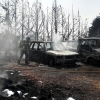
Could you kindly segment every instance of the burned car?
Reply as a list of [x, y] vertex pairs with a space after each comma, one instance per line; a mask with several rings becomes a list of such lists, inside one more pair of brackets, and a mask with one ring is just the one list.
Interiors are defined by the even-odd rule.
[[85, 62], [91, 65], [96, 65], [100, 60], [100, 38], [92, 37], [90, 38], [83, 38], [79, 39], [78, 44], [78, 48], [77, 49], [80, 56], [80, 60], [83, 62]]
[[58, 42], [44, 41], [32, 41], [30, 45], [30, 51], [29, 55], [30, 53], [29, 59], [30, 61], [34, 61], [38, 62], [39, 60], [39, 62], [48, 63], [49, 65], [62, 64], [75, 64], [75, 63], [77, 60], [78, 53], [76, 52], [68, 51], [65, 44], [63, 43], [65, 42]]

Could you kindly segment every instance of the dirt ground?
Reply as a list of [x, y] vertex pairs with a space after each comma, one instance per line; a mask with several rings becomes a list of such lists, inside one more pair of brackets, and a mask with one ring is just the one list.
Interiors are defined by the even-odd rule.
[[[1, 66], [0, 69], [2, 72], [6, 70], [6, 72], [10, 72], [10, 75], [6, 74], [8, 75], [8, 79], [9, 79], [13, 82], [9, 85], [6, 85], [1, 88], [2, 92], [3, 90], [4, 89], [9, 88], [9, 89], [14, 91], [21, 90], [22, 94], [27, 93], [28, 93], [28, 96], [26, 97], [21, 96], [17, 95], [18, 96], [4, 97], [2, 94], [0, 100], [18, 100], [16, 99], [23, 100], [36, 100], [30, 97], [34, 96], [40, 98], [39, 100], [50, 100], [48, 99], [52, 97], [56, 100], [69, 100], [66, 98], [71, 97], [75, 100], [100, 100], [100, 67], [98, 66], [91, 66], [81, 63], [77, 63], [77, 65], [73, 66], [66, 66], [68, 65], [63, 66], [59, 65], [53, 67], [47, 66], [49, 65], [39, 64], [31, 61], [29, 65], [25, 65], [23, 61], [20, 65], [19, 65], [13, 62], [8, 62], [10, 63], [0, 63]], [[15, 72], [14, 73], [11, 77], [11, 71]]]

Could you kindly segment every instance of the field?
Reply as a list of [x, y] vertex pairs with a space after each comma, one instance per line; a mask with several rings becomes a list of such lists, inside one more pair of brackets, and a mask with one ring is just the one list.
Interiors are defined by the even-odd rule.
[[[8, 77], [7, 80], [13, 81], [10, 83], [12, 84], [3, 85], [1, 89], [1, 92], [5, 89], [7, 88], [15, 92], [19, 90], [23, 93], [20, 95], [17, 94], [17, 96], [15, 95], [9, 97], [3, 96], [5, 95], [1, 93], [1, 98], [0, 100], [18, 100], [16, 99], [23, 100], [36, 100], [30, 97], [32, 97], [32, 96], [36, 97], [40, 100], [49, 100], [51, 97], [55, 99], [56, 100], [67, 100], [67, 98], [71, 97], [76, 100], [100, 100], [100, 67], [98, 66], [90, 66], [83, 63], [77, 63], [77, 65], [73, 66], [66, 66], [68, 65], [63, 66], [59, 65], [53, 67], [47, 66], [49, 65], [39, 64], [31, 61], [29, 65], [25, 65], [23, 61], [20, 65], [19, 65], [13, 62], [6, 63], [6, 64], [1, 62], [1, 68], [0, 66], [1, 71], [1, 75], [0, 76], [4, 78], [2, 74], [6, 72]], [[25, 97], [22, 96], [26, 93], [28, 93], [29, 94]], [[13, 75], [10, 74], [13, 72]], [[44, 98], [46, 99], [43, 99]]]

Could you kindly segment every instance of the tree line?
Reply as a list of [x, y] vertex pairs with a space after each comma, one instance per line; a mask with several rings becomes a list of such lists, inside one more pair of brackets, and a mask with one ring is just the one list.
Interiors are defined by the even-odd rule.
[[74, 40], [78, 39], [80, 37], [86, 37], [88, 34], [88, 24], [87, 20], [83, 21], [80, 15], [80, 13], [78, 10], [77, 14], [74, 14], [73, 7], [72, 8], [72, 14], [68, 13], [61, 5], [57, 5], [57, 4], [56, 0], [54, 0], [54, 1], [51, 8], [47, 7], [47, 8], [44, 12], [43, 8], [42, 3], [37, 0], [33, 2], [32, 6], [30, 6], [29, 2], [26, 0], [2, 0], [0, 4], [0, 26], [2, 29], [0, 33], [3, 34], [7, 34], [7, 35], [11, 34], [19, 36], [23, 39], [26, 35], [32, 36], [34, 40], [52, 40], [54, 34], [60, 34], [62, 37], [62, 41], [69, 40], [70, 38]]
[[55, 0], [54, 1], [51, 6], [51, 8], [47, 7], [47, 8], [48, 9], [44, 10], [42, 3], [37, 0], [34, 1], [33, 4], [29, 5], [31, 4], [26, 0], [1, 0], [0, 3], [0, 42], [0, 48], [3, 49], [7, 50], [8, 51], [6, 52], [11, 51], [12, 47], [15, 52], [18, 48], [18, 46], [19, 40], [23, 40], [26, 36], [30, 36], [32, 41], [33, 40], [40, 41], [38, 40], [45, 41], [52, 41], [54, 40], [54, 36], [55, 34], [61, 36], [62, 40], [60, 41], [66, 41], [70, 39], [75, 40], [76, 40], [81, 37], [87, 37], [89, 34], [88, 20], [87, 19], [83, 20], [81, 15], [80, 14], [79, 9], [76, 14], [74, 13], [73, 6], [71, 7], [72, 11], [73, 12], [68, 13], [61, 5], [57, 5], [57, 1]]

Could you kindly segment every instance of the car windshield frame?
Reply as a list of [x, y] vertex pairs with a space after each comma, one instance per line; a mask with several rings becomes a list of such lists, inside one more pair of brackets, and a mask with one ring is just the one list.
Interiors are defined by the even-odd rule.
[[[75, 49], [77, 49], [77, 45], [76, 45], [76, 42], [77, 42], [78, 45], [78, 42], [77, 41], [53, 42], [52, 41], [32, 41], [30, 47], [31, 49], [34, 49], [34, 47], [37, 44], [38, 45], [42, 43], [44, 44], [43, 49], [42, 49], [43, 51], [48, 51], [48, 50], [58, 50], [58, 51], [66, 51], [67, 50], [69, 51], [70, 50], [70, 51], [73, 51], [72, 49], [74, 49], [74, 47], [76, 47]], [[38, 47], [37, 47], [38, 48]], [[38, 49], [37, 50], [38, 50]]]
[[[89, 45], [93, 48], [95, 49], [96, 48], [100, 48], [100, 39], [81, 39], [80, 43], [78, 44], [82, 45]], [[85, 42], [82, 44], [83, 40]]]
[[[73, 42], [73, 43], [69, 41], [69, 42], [67, 43], [67, 41], [66, 42], [47, 42], [46, 44], [48, 43], [49, 47], [47, 47], [47, 45], [45, 46], [46, 50], [58, 50], [58, 51], [70, 50], [73, 49], [73, 46], [77, 47], [75, 49], [77, 49], [78, 42], [77, 45], [76, 45], [76, 43]], [[76, 42], [77, 42], [77, 41]], [[76, 45], [76, 46], [75, 45]]]

